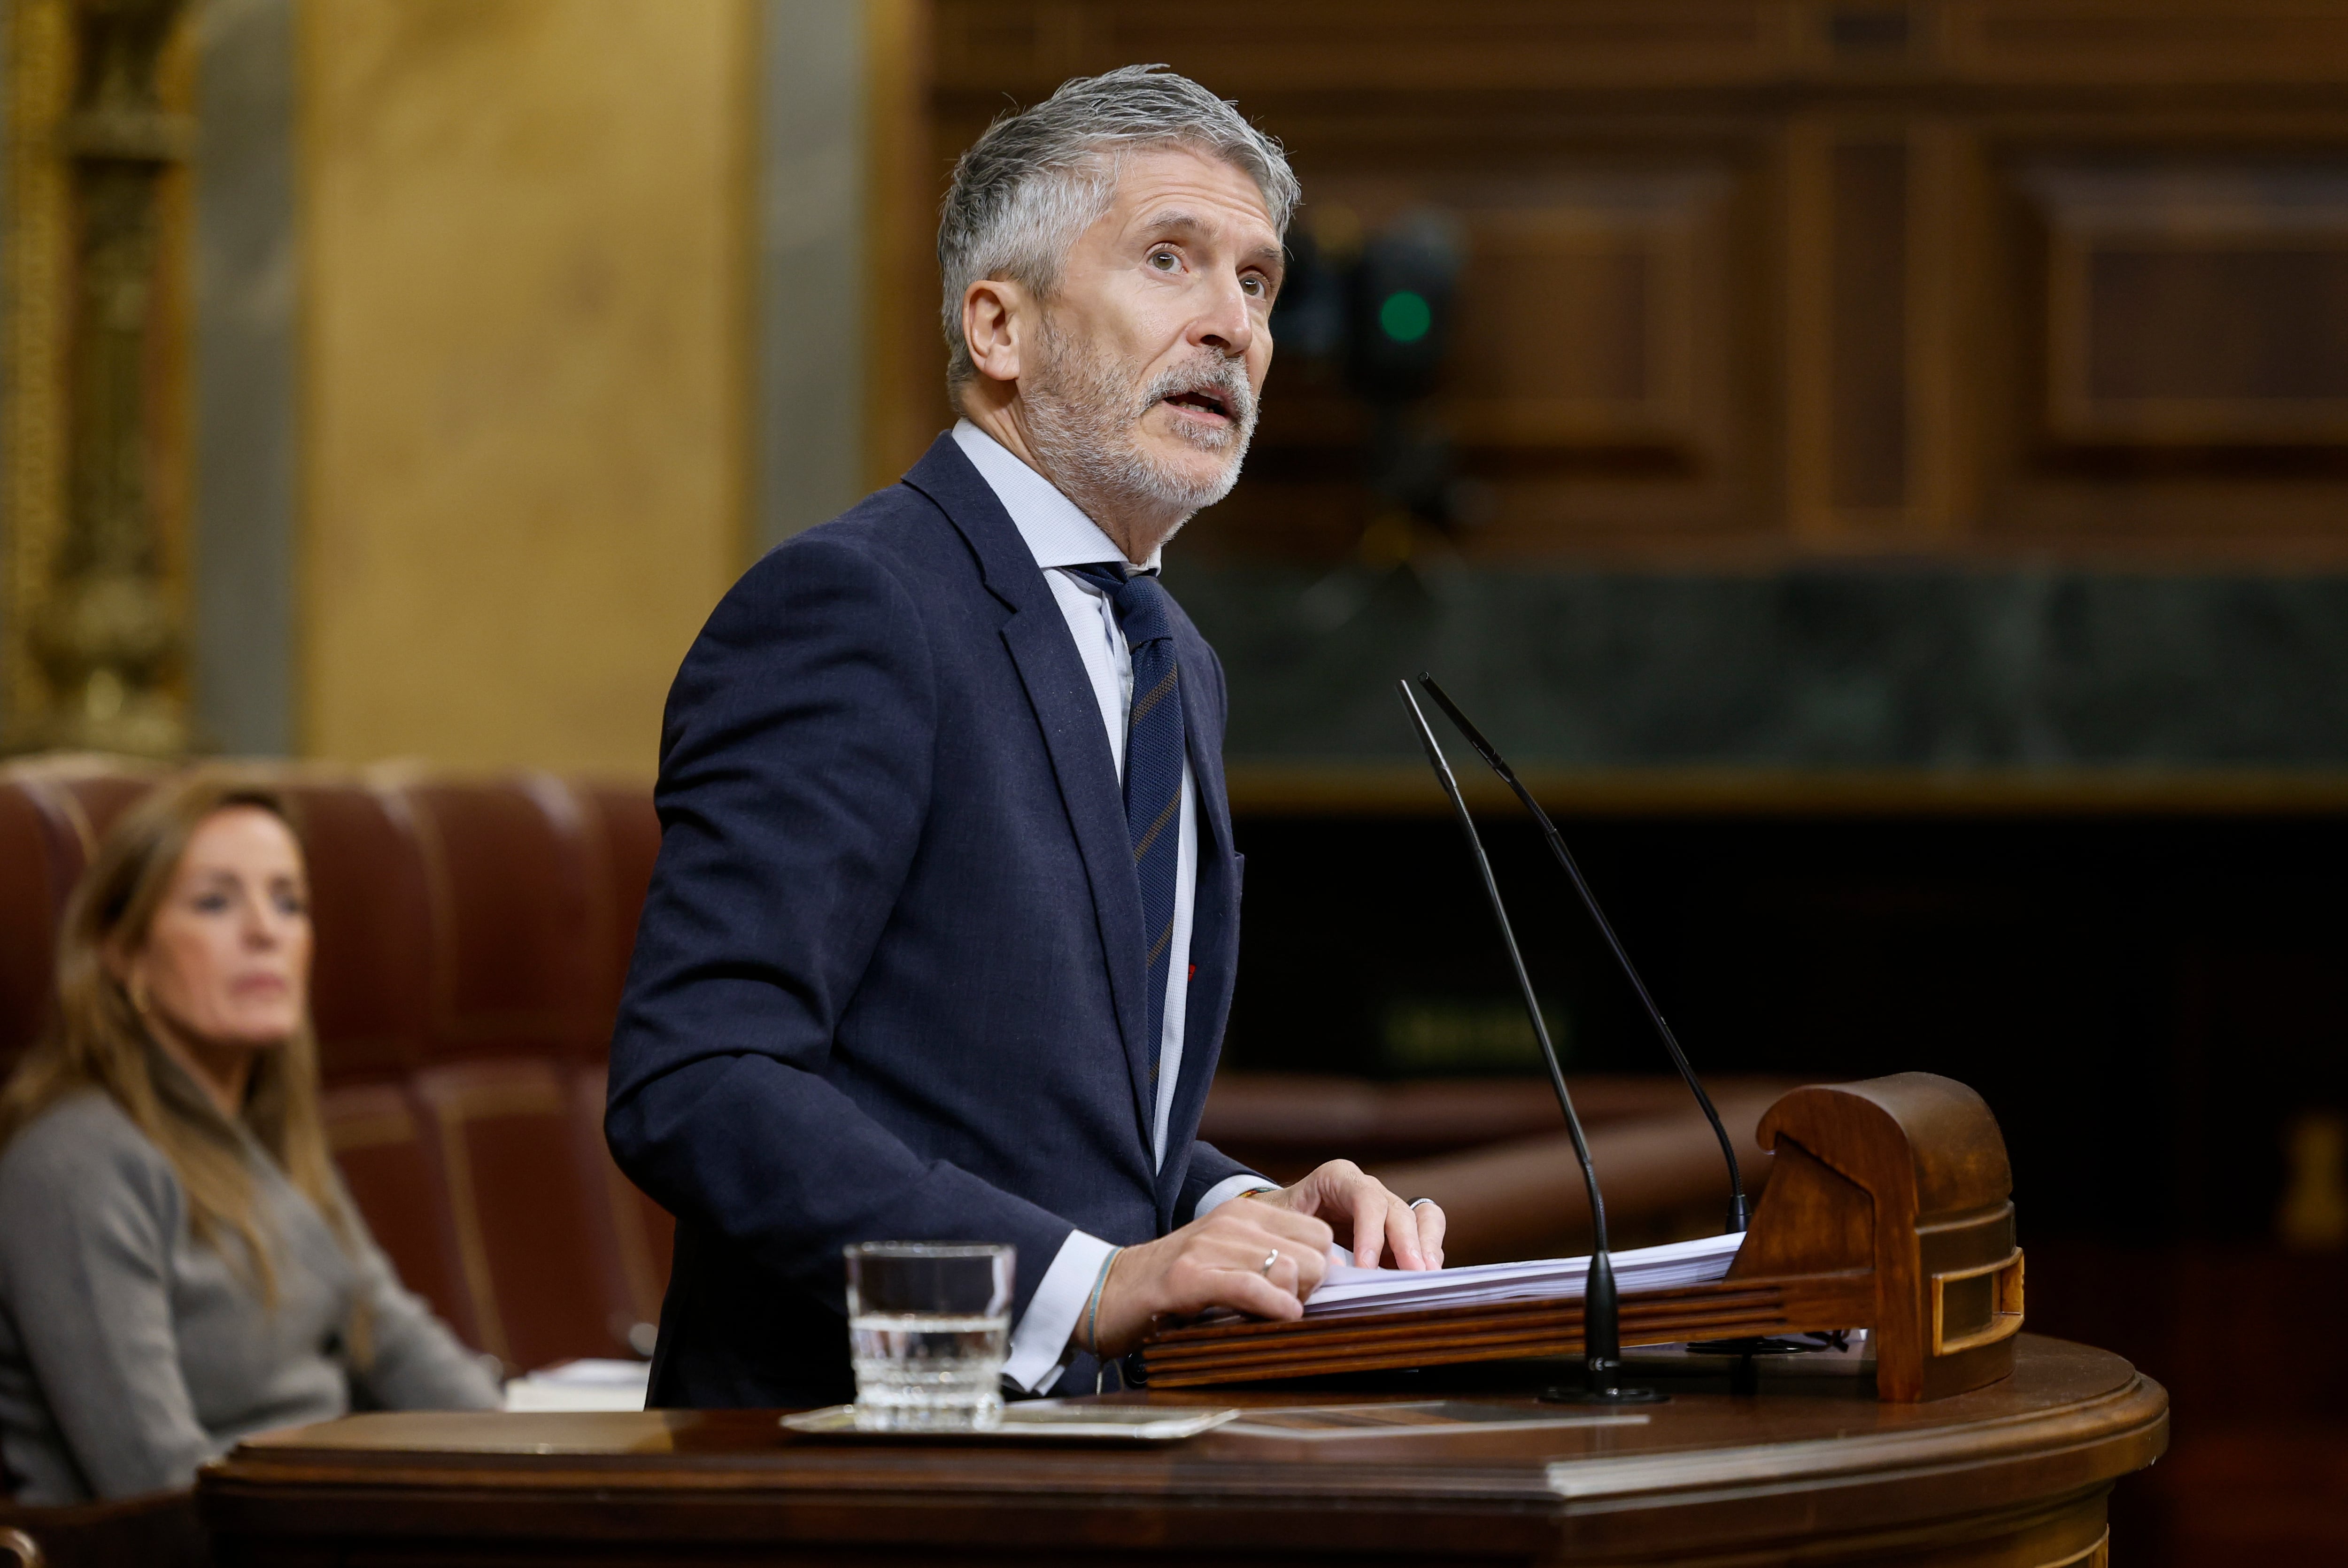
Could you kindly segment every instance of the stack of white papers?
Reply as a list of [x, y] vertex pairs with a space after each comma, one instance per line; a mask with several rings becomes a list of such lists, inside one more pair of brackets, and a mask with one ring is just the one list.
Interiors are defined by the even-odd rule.
[[581, 1411], [642, 1410], [645, 1405], [650, 1368], [649, 1362], [612, 1359], [582, 1358], [536, 1370], [506, 1383], [504, 1407], [509, 1411]]
[[[1574, 1298], [1584, 1295], [1590, 1259], [1583, 1257], [1477, 1265], [1423, 1272], [1333, 1264], [1304, 1308], [1305, 1316], [1356, 1308], [1403, 1309], [1457, 1306], [1548, 1298]], [[1611, 1254], [1618, 1288], [1623, 1294], [1712, 1283], [1725, 1276], [1742, 1243], [1743, 1233], [1729, 1233]]]

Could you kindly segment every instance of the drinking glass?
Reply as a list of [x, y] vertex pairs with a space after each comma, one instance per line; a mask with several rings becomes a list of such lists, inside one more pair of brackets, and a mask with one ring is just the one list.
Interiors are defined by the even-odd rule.
[[984, 1430], [998, 1426], [1003, 1408], [999, 1380], [1007, 1352], [1015, 1252], [1010, 1245], [883, 1242], [846, 1247], [847, 1291], [858, 1428], [868, 1430]]

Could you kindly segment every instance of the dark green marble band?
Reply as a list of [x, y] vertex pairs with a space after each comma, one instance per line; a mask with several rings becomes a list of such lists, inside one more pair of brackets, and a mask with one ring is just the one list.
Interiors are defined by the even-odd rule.
[[1385, 762], [1415, 757], [1415, 741], [1391, 695], [1396, 676], [1430, 668], [1519, 766], [1852, 769], [2348, 768], [2348, 576], [2188, 576], [2079, 572], [1854, 568], [1749, 575], [1454, 569], [1333, 578], [1299, 570], [1172, 565], [1166, 579], [1226, 663], [1232, 708], [1227, 753], [1235, 763]]

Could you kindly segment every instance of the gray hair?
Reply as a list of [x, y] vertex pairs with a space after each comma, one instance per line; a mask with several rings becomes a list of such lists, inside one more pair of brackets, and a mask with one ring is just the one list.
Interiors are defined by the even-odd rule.
[[942, 211], [937, 247], [942, 289], [942, 325], [950, 353], [948, 387], [957, 390], [976, 374], [962, 326], [963, 300], [970, 284], [983, 278], [1004, 278], [1047, 299], [1058, 284], [1063, 260], [1077, 236], [1109, 207], [1125, 156], [1157, 148], [1183, 147], [1220, 157], [1254, 179], [1277, 232], [1283, 237], [1302, 191], [1279, 143], [1205, 88], [1160, 66], [1136, 66], [1066, 81], [1041, 104], [998, 118], [959, 160]]

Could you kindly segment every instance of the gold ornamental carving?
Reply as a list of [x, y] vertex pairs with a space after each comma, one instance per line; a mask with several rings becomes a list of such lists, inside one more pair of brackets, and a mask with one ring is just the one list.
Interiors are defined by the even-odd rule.
[[[163, 106], [158, 67], [185, 0], [75, 0], [70, 8], [71, 106], [44, 139], [20, 120], [14, 132], [36, 141], [15, 163], [62, 168], [68, 268], [62, 299], [53, 291], [47, 324], [36, 299], [20, 300], [19, 325], [63, 333], [62, 356], [63, 469], [27, 478], [63, 482], [63, 522], [49, 548], [16, 550], [31, 680], [17, 682], [20, 707], [12, 739], [15, 745], [166, 756], [184, 749], [189, 734], [178, 680], [184, 650], [183, 625], [167, 584], [152, 478], [160, 183], [191, 142], [188, 124]], [[42, 390], [25, 377], [52, 368], [17, 355], [13, 395], [20, 405]], [[16, 526], [37, 525], [42, 497], [18, 487]], [[19, 232], [13, 244], [20, 282], [39, 241], [57, 237]]]

